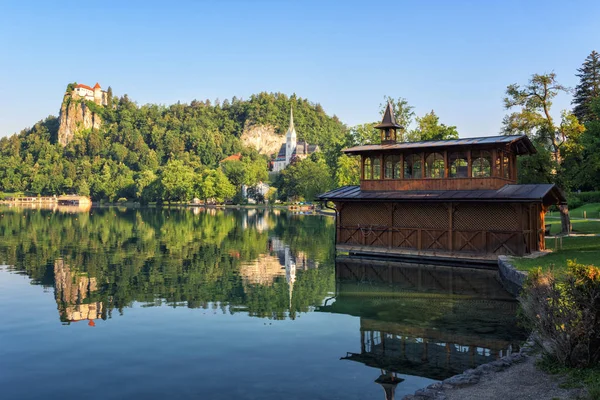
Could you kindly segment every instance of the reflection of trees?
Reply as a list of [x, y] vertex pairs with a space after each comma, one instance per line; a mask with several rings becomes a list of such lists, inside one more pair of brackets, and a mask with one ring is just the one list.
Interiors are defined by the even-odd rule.
[[[0, 226], [0, 261], [28, 274], [34, 283], [49, 286], [55, 286], [55, 260], [63, 260], [70, 272], [95, 282], [94, 300], [108, 306], [100, 312], [110, 316], [114, 308], [121, 311], [135, 301], [153, 305], [158, 300], [174, 305], [185, 303], [188, 307], [211, 307], [215, 304], [229, 312], [244, 310], [255, 316], [281, 318], [288, 316], [289, 300], [289, 288], [284, 275], [277, 277], [268, 285], [244, 282], [240, 270], [242, 264], [269, 253], [269, 239], [274, 233], [272, 227], [279, 227], [278, 219], [266, 211], [259, 211], [249, 218], [244, 212], [203, 210], [195, 214], [189, 209], [146, 209], [132, 210], [108, 208], [91, 210], [89, 214], [68, 215], [47, 210], [1, 211]], [[322, 258], [321, 268], [298, 271], [292, 304], [292, 313], [303, 312], [320, 303], [327, 293], [333, 289], [333, 267], [327, 258]], [[326, 221], [318, 218], [314, 221], [305, 218], [286, 221], [286, 228], [319, 231], [321, 239], [332, 234]], [[307, 254], [321, 254], [302, 241], [295, 241], [292, 251], [303, 251]], [[64, 285], [60, 284], [58, 299], [62, 294]], [[73, 304], [69, 297], [64, 303]]]

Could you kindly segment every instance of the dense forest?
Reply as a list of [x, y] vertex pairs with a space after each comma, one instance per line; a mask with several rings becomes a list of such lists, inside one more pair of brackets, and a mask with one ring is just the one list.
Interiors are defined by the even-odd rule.
[[[347, 146], [378, 142], [374, 121], [347, 128], [336, 116], [328, 116], [318, 103], [280, 93], [259, 93], [246, 100], [202, 101], [166, 106], [148, 104], [139, 106], [126, 95], [116, 98], [109, 89], [107, 107], [89, 105], [102, 117], [101, 129], [82, 130], [65, 148], [56, 140], [60, 120], [51, 116], [20, 133], [0, 139], [0, 191], [7, 193], [27, 193], [33, 195], [47, 195], [77, 193], [90, 196], [95, 200], [114, 201], [124, 199], [145, 202], [188, 201], [192, 198], [243, 201], [240, 195], [242, 185], [253, 186], [262, 181], [270, 181], [275, 189], [268, 194], [269, 200], [311, 199], [318, 193], [340, 185], [358, 183], [358, 160], [341, 154], [340, 150]], [[576, 73], [580, 84], [573, 90], [561, 85], [555, 73], [534, 75], [523, 85], [512, 84], [507, 87], [504, 103], [509, 114], [504, 118], [501, 134], [528, 134], [538, 149], [536, 156], [520, 158], [520, 182], [554, 182], [567, 192], [600, 190], [600, 55], [593, 50]], [[246, 128], [270, 124], [282, 136], [289, 123], [289, 110], [293, 107], [298, 140], [320, 145], [321, 152], [295, 162], [278, 175], [268, 174], [268, 157], [242, 145], [240, 138]], [[385, 97], [381, 109], [389, 101], [393, 105], [398, 122], [406, 127], [401, 140], [407, 141], [454, 138], [460, 136], [456, 127], [442, 123], [434, 110], [418, 118], [406, 99]], [[552, 110], [553, 98], [562, 93], [573, 94], [573, 110]], [[220, 163], [224, 157], [242, 152], [242, 159]]]

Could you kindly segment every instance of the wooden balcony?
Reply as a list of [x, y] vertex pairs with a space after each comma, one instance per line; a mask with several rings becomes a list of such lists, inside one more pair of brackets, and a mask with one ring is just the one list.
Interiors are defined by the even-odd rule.
[[517, 182], [513, 179], [499, 177], [474, 178], [437, 178], [415, 179], [381, 179], [361, 180], [360, 187], [362, 191], [393, 191], [404, 190], [408, 191], [419, 190], [425, 191], [448, 190], [472, 190], [491, 189], [496, 190], [501, 188], [507, 184], [513, 184]]

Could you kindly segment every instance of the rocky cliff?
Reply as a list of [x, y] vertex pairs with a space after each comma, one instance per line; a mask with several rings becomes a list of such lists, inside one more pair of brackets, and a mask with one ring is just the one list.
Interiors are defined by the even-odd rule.
[[63, 146], [66, 146], [73, 138], [75, 134], [87, 129], [99, 129], [102, 122], [100, 116], [89, 108], [84, 100], [75, 100], [70, 98], [70, 95], [66, 95], [61, 107], [59, 118], [58, 142]]
[[252, 125], [245, 127], [241, 137], [243, 145], [254, 148], [261, 154], [269, 155], [273, 154], [277, 154], [282, 144], [285, 140], [285, 136], [279, 135], [275, 133], [275, 127], [268, 125]]

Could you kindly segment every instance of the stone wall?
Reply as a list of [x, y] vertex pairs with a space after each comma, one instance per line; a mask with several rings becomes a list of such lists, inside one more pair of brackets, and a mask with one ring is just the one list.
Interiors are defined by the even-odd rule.
[[501, 282], [507, 291], [517, 298], [527, 277], [527, 273], [517, 270], [510, 262], [510, 257], [506, 256], [499, 256], [498, 259], [499, 274]]

